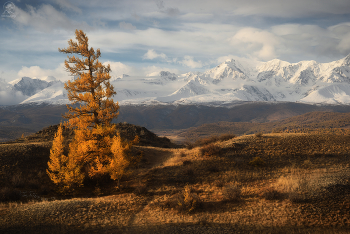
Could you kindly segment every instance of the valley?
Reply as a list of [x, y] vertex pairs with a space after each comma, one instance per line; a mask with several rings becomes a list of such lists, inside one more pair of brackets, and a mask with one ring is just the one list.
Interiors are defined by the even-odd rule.
[[[257, 131], [271, 131], [275, 128], [273, 122], [280, 121], [295, 116], [305, 114], [311, 112], [333, 112], [335, 115], [350, 112], [350, 106], [344, 105], [314, 105], [298, 103], [286, 102], [269, 103], [265, 102], [242, 102], [229, 105], [217, 106], [191, 105], [139, 105], [133, 106], [121, 105], [119, 117], [113, 123], [126, 122], [145, 127], [155, 132], [184, 130], [193, 127], [198, 127], [204, 124], [223, 122], [232, 122], [241, 126], [239, 130], [234, 130], [233, 134], [240, 135], [246, 133], [253, 133]], [[57, 124], [65, 120], [61, 115], [68, 111], [65, 105], [56, 105], [41, 103], [43, 104], [33, 104], [6, 106], [0, 108], [0, 137], [3, 141], [16, 139], [24, 135], [32, 134], [48, 126]], [[259, 125], [260, 123], [272, 123], [265, 125]], [[258, 125], [266, 127], [257, 127]]]

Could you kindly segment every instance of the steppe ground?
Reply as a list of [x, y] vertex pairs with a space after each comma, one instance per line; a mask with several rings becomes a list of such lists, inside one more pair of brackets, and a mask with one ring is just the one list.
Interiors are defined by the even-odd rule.
[[[5, 202], [0, 205], [0, 233], [187, 233], [349, 233], [350, 223], [350, 169], [349, 164], [350, 136], [330, 133], [272, 133], [240, 136], [232, 139], [205, 144], [189, 145], [185, 148], [161, 148], [146, 146], [136, 146], [144, 152], [144, 158], [133, 174], [123, 179], [121, 189], [98, 187], [95, 196], [81, 196], [74, 198], [53, 197], [52, 193], [40, 196], [26, 185], [18, 189], [26, 192], [31, 201]], [[0, 149], [11, 146], [2, 143]], [[40, 177], [46, 179], [46, 174], [41, 172]]]

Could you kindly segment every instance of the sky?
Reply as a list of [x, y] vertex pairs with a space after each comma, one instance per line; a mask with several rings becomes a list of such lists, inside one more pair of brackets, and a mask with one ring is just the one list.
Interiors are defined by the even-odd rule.
[[163, 70], [179, 74], [191, 71], [204, 71], [216, 66], [229, 58], [246, 59], [253, 61], [268, 61], [272, 59], [279, 59], [293, 63], [305, 60], [314, 60], [318, 62], [329, 62], [343, 58], [350, 53], [350, 0], [344, 0], [206, 0], [77, 0], [73, 1], [63, 0], [14, 0], [0, 2], [0, 80], [7, 82], [25, 76], [36, 78], [52, 76], [63, 81], [69, 79], [69, 74], [62, 65], [68, 55], [58, 52], [58, 48], [67, 48], [69, 39], [75, 40], [75, 29], [82, 29], [89, 38], [89, 45], [95, 49], [100, 48], [102, 56], [99, 61], [111, 65], [112, 77], [124, 74], [135, 76], [144, 76], [156, 74]]

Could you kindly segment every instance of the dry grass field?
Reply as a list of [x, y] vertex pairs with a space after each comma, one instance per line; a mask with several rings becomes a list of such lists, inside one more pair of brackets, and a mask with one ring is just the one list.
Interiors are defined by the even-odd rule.
[[[44, 171], [47, 161], [50, 142], [37, 142], [0, 144], [0, 154], [1, 195], [3, 200], [0, 206], [0, 233], [237, 233], [349, 233], [350, 227], [350, 135], [326, 131], [309, 133], [279, 133], [244, 135], [230, 139], [226, 138], [202, 141], [182, 148], [164, 148], [148, 146], [135, 146], [144, 152], [144, 158], [132, 174], [123, 179], [121, 190], [117, 190], [113, 185], [100, 186], [93, 189], [84, 188], [77, 192], [74, 197], [58, 196]], [[7, 194], [12, 194], [12, 199], [5, 200]]]

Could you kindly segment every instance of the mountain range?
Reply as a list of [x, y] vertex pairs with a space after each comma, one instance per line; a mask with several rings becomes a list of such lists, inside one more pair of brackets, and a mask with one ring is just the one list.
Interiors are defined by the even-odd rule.
[[[350, 104], [350, 54], [344, 58], [328, 63], [318, 63], [314, 61], [303, 61], [296, 63], [291, 63], [276, 59], [266, 62], [256, 62], [230, 59], [213, 68], [203, 72], [191, 72], [183, 74], [176, 74], [165, 71], [160, 72], [158, 76], [151, 76], [139, 77], [124, 75], [118, 78], [112, 78], [111, 82], [117, 93], [113, 99], [123, 105], [191, 104], [212, 105], [220, 105], [238, 102], [254, 101], [265, 102], [295, 102], [313, 104], [331, 104], [346, 105]], [[12, 104], [44, 103], [57, 104], [64, 104], [69, 103], [63, 81], [58, 81], [53, 77], [47, 77], [43, 79], [35, 79], [26, 77], [7, 83], [1, 83], [0, 92], [10, 94], [17, 98], [11, 98]], [[6, 105], [3, 100], [0, 105]]]

